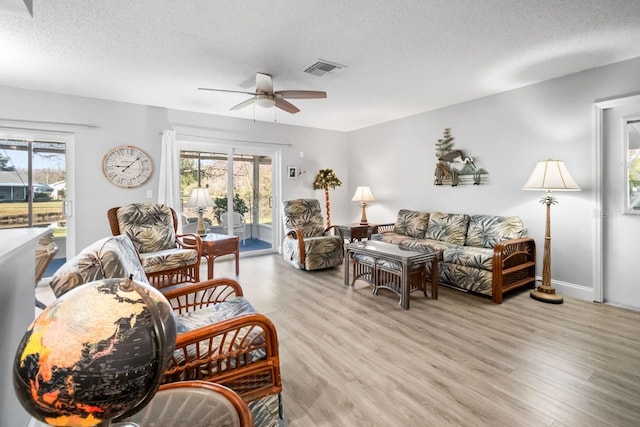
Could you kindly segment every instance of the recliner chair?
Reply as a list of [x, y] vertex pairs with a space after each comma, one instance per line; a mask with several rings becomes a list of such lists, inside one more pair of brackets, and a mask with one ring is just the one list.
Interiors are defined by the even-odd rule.
[[334, 267], [342, 264], [344, 256], [343, 239], [339, 236], [329, 234], [332, 227], [324, 229], [319, 200], [314, 199], [295, 199], [282, 202], [283, 219], [286, 236], [283, 242], [283, 258], [299, 269], [312, 270]]

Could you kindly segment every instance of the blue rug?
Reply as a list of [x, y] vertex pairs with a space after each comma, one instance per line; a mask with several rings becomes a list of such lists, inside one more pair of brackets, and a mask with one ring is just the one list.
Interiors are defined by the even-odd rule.
[[270, 249], [272, 244], [258, 239], [252, 238], [250, 239], [246, 239], [244, 245], [240, 239], [240, 252], [259, 250], [266, 249]]
[[66, 258], [56, 258], [51, 261], [51, 262], [48, 267], [45, 271], [43, 277], [50, 277], [66, 262]]
[[[240, 252], [254, 251], [256, 250], [271, 249], [271, 243], [267, 242], [257, 239], [252, 238], [250, 239], [246, 239], [244, 245], [240, 240]], [[43, 277], [50, 277], [66, 262], [66, 258], [57, 258], [52, 260], [50, 264], [44, 273]]]

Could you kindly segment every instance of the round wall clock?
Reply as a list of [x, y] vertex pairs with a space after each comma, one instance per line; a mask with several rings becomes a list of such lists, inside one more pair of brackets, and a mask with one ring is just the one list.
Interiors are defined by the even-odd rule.
[[148, 180], [152, 173], [152, 165], [151, 160], [147, 154], [142, 150], [133, 146], [118, 146], [108, 151], [103, 158], [102, 168], [105, 176], [110, 182], [119, 187], [126, 188], [132, 188], [140, 186]]

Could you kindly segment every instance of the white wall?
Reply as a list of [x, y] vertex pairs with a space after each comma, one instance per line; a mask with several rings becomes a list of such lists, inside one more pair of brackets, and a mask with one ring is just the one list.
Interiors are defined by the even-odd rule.
[[[332, 218], [336, 221], [344, 221], [350, 207], [343, 194], [348, 183], [348, 160], [346, 156], [346, 134], [337, 132], [237, 119], [130, 104], [34, 91], [0, 86], [0, 125], [27, 128], [72, 132], [75, 136], [75, 157], [76, 193], [73, 207], [76, 220], [75, 253], [101, 237], [110, 235], [106, 213], [109, 208], [132, 202], [156, 201], [157, 195], [161, 147], [161, 131], [175, 126], [199, 128], [203, 133], [212, 132], [240, 139], [258, 141], [276, 141], [291, 145], [282, 148], [283, 169], [288, 165], [297, 165], [308, 172], [296, 180], [288, 180], [285, 176], [282, 182], [282, 198], [313, 197], [323, 200], [323, 193], [312, 189], [313, 178], [318, 169], [332, 167], [346, 184], [332, 193]], [[150, 180], [138, 189], [123, 189], [113, 186], [104, 177], [101, 170], [102, 158], [108, 149], [121, 144], [131, 144], [140, 147], [151, 156], [156, 170]], [[3, 119], [12, 119], [51, 122], [96, 123], [99, 128], [8, 121]], [[147, 190], [153, 190], [153, 199], [146, 199]], [[298, 156], [302, 150], [304, 158]]]
[[[592, 107], [595, 100], [640, 91], [640, 59], [635, 59], [460, 104], [353, 132], [349, 136], [349, 192], [355, 191], [355, 185], [368, 184], [377, 200], [368, 207], [368, 220], [375, 223], [392, 222], [399, 207], [432, 211], [510, 215], [519, 215], [528, 227], [530, 236], [536, 239], [538, 251], [538, 275], [541, 271], [545, 210], [538, 201], [543, 193], [520, 190], [537, 161], [552, 158], [562, 159], [583, 192], [556, 193], [559, 203], [552, 207], [551, 218], [552, 250], [552, 278], [556, 287], [566, 294], [590, 299], [593, 287], [594, 223], [596, 216], [593, 193], [595, 172]], [[470, 185], [454, 187], [433, 185], [435, 159], [435, 144], [446, 127], [451, 127], [454, 138], [454, 148], [461, 149], [476, 160], [476, 165], [489, 171], [488, 182], [479, 186]], [[350, 217], [357, 218], [359, 209], [352, 205]]]
[[[106, 212], [109, 207], [146, 199], [146, 190], [153, 190], [155, 200], [158, 182], [157, 171], [148, 183], [137, 189], [119, 189], [108, 183], [101, 173], [101, 160], [108, 148], [122, 144], [135, 144], [148, 152], [158, 168], [160, 161], [160, 131], [173, 128], [194, 128], [247, 140], [279, 142], [292, 145], [283, 147], [281, 167], [296, 166], [307, 172], [295, 180], [282, 179], [282, 198], [313, 197], [323, 200], [323, 192], [311, 189], [315, 173], [322, 168], [333, 168], [344, 185], [331, 191], [332, 223], [356, 222], [360, 217], [359, 205], [350, 201], [357, 185], [369, 184], [377, 200], [368, 207], [368, 220], [379, 223], [393, 221], [398, 209], [403, 207], [433, 211], [520, 215], [537, 243], [540, 275], [544, 229], [544, 207], [537, 201], [543, 194], [519, 190], [536, 162], [548, 158], [563, 159], [583, 191], [579, 193], [558, 193], [559, 204], [552, 207], [552, 278], [563, 293], [586, 298], [591, 298], [594, 249], [593, 223], [597, 214], [593, 200], [595, 165], [592, 129], [592, 106], [594, 101], [640, 91], [640, 58], [619, 63], [349, 133], [343, 133], [224, 117], [4, 87], [0, 87], [0, 118], [57, 122], [98, 123], [97, 129], [67, 126], [15, 124], [20, 127], [72, 131], [75, 135], [75, 161], [76, 179], [75, 214], [77, 222], [76, 251], [109, 233]], [[452, 127], [455, 148], [462, 149], [475, 159], [476, 164], [489, 172], [488, 182], [479, 186], [434, 187], [435, 145], [445, 127]]]

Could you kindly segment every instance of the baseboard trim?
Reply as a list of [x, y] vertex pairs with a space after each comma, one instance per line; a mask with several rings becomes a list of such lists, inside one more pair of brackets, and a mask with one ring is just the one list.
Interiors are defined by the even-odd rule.
[[[575, 284], [567, 282], [552, 280], [551, 283], [554, 288], [556, 288], [557, 293], [569, 297], [587, 301], [594, 301], [594, 290], [593, 288]], [[543, 280], [539, 277], [535, 278], [539, 281]]]

